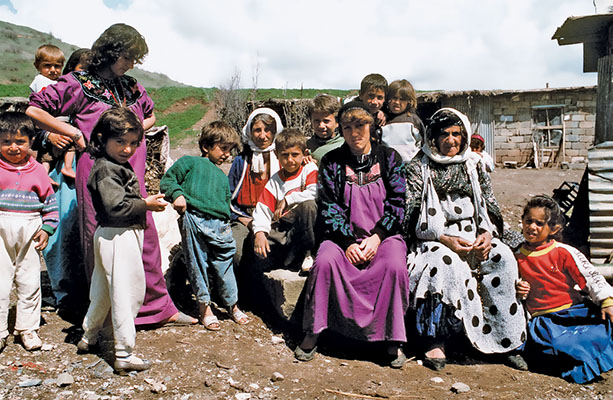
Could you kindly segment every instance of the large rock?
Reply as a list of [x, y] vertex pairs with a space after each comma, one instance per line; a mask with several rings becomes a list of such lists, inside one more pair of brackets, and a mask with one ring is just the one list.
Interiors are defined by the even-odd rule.
[[278, 269], [263, 273], [263, 283], [269, 295], [271, 303], [278, 314], [287, 320], [295, 320], [299, 314], [301, 315], [302, 310], [295, 310], [306, 281], [306, 277], [299, 276], [299, 272], [282, 269]]

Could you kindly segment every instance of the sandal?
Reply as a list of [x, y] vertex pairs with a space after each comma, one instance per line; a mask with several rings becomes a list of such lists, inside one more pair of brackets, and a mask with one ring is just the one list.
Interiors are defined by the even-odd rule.
[[211, 315], [207, 316], [203, 316], [205, 317], [200, 321], [204, 326], [207, 329], [213, 331], [219, 331], [221, 328], [220, 323], [218, 319], [215, 315]]
[[249, 323], [250, 321], [249, 317], [243, 312], [239, 309], [237, 309], [234, 311], [230, 310], [230, 315], [232, 320], [236, 323], [240, 325], [245, 325]]
[[170, 326], [184, 326], [193, 325], [197, 323], [197, 320], [196, 320], [190, 316], [185, 314], [182, 312], [178, 312], [178, 316], [176, 320], [172, 321], [168, 321], [163, 325]]

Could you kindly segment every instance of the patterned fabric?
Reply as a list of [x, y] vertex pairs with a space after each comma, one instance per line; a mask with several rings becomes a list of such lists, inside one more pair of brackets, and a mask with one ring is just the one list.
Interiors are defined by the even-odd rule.
[[347, 144], [341, 146], [325, 155], [320, 166], [320, 174], [318, 182], [318, 205], [319, 213], [318, 227], [321, 231], [321, 240], [330, 239], [342, 248], [346, 248], [357, 241], [358, 236], [351, 225], [350, 219], [352, 211], [345, 198], [346, 183], [353, 182], [358, 185], [371, 185], [379, 181], [384, 187], [387, 195], [383, 201], [383, 214], [372, 229], [371, 234], [376, 233], [383, 239], [400, 232], [401, 226], [404, 216], [405, 182], [402, 172], [402, 160], [396, 151], [385, 146], [373, 144], [371, 154], [359, 158], [352, 154]]
[[102, 78], [84, 71], [79, 72], [73, 72], [72, 74], [80, 84], [84, 94], [92, 100], [102, 102], [109, 105], [119, 105], [130, 106], [136, 103], [142, 95], [135, 78], [125, 75], [109, 80], [102, 79]]

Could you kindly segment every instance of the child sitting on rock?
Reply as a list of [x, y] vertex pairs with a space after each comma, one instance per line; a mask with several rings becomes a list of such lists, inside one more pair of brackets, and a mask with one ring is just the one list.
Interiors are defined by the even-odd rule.
[[[281, 169], [271, 177], [260, 196], [253, 215], [253, 232], [255, 232], [254, 251], [260, 257], [267, 260], [271, 265], [281, 264], [284, 268], [301, 261], [301, 271], [308, 272], [314, 263], [311, 252], [315, 245], [314, 226], [317, 210], [315, 201], [317, 178], [317, 167], [312, 161], [303, 165], [306, 148], [306, 138], [299, 130], [289, 128], [277, 135], [275, 153], [281, 165]], [[275, 261], [270, 260], [269, 254], [274, 257]]]

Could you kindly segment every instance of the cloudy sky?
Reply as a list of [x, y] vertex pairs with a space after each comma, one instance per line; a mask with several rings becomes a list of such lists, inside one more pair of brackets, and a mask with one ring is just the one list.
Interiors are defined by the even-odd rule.
[[234, 73], [239, 71], [242, 87], [252, 87], [256, 75], [258, 88], [357, 88], [362, 77], [370, 72], [379, 72], [389, 80], [408, 79], [420, 90], [521, 89], [574, 86], [596, 84], [596, 73], [582, 74], [582, 45], [560, 46], [550, 38], [567, 17], [594, 14], [595, 8], [592, 0], [323, 0], [71, 0], [0, 0], [0, 19], [50, 33], [64, 41], [86, 48], [112, 23], [123, 22], [134, 26], [146, 38], [150, 51], [142, 67], [146, 70], [163, 73], [178, 81], [195, 86], [209, 87], [227, 84]]

